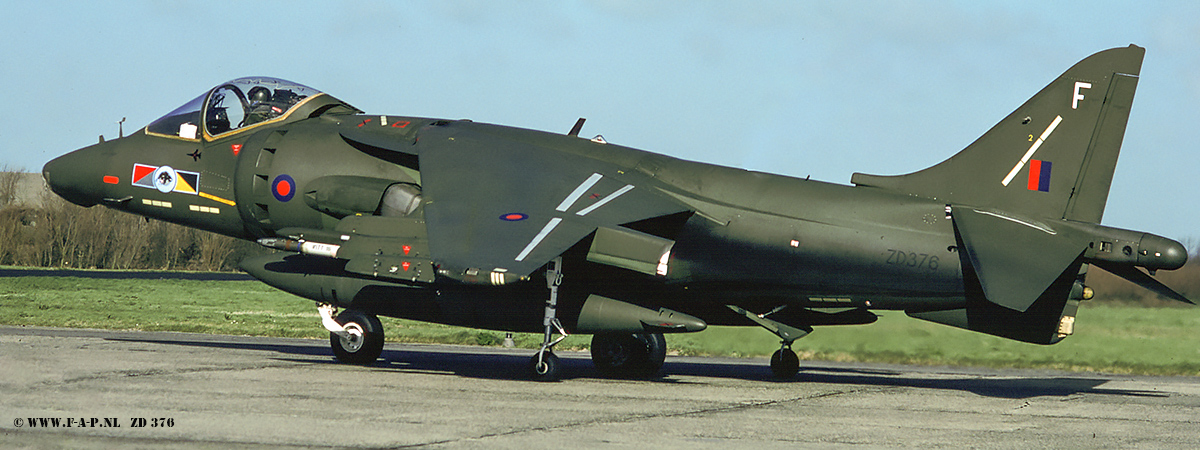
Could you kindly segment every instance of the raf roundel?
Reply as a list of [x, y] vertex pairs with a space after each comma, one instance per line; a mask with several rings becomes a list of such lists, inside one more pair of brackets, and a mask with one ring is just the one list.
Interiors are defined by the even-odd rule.
[[499, 216], [501, 220], [513, 222], [517, 221], [521, 221], [527, 219], [528, 215], [521, 213], [510, 213]]
[[282, 174], [276, 177], [272, 183], [271, 191], [274, 197], [281, 202], [289, 202], [294, 196], [296, 191], [296, 187], [294, 179], [288, 175]]

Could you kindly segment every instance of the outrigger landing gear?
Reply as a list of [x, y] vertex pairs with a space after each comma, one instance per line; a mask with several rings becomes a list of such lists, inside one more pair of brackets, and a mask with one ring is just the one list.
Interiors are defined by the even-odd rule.
[[[562, 283], [561, 262], [561, 256], [549, 263], [546, 275], [548, 288], [550, 292], [550, 296], [546, 304], [544, 318], [544, 337], [543, 342], [536, 355], [531, 359], [530, 364], [531, 373], [534, 379], [540, 381], [556, 381], [559, 377], [560, 366], [558, 357], [552, 351], [553, 346], [559, 343], [569, 335], [562, 326], [556, 315], [558, 286]], [[553, 337], [555, 330], [561, 335], [557, 339]]]
[[791, 379], [799, 372], [799, 358], [791, 348], [791, 344], [796, 340], [805, 337], [814, 330], [810, 327], [797, 328], [766, 318], [771, 314], [782, 310], [786, 305], [780, 306], [769, 312], [762, 314], [755, 314], [744, 309], [733, 305], [725, 305], [734, 311], [746, 317], [781, 338], [781, 348], [772, 354], [771, 361], [771, 369], [775, 377], [782, 379]]
[[377, 317], [357, 310], [346, 310], [334, 317], [337, 307], [327, 303], [317, 303], [318, 311], [322, 318], [322, 323], [330, 333], [330, 340], [332, 351], [338, 360], [347, 363], [361, 365], [371, 364], [376, 361], [381, 354], [384, 341], [384, 333], [382, 325]]
[[771, 359], [771, 369], [775, 377], [782, 379], [789, 379], [794, 377], [799, 371], [799, 360], [797, 355], [790, 347], [790, 342], [783, 341], [782, 348], [773, 353]]

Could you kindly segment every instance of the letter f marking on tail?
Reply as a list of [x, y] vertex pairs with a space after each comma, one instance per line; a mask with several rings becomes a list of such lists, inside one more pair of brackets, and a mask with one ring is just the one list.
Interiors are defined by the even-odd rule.
[[1076, 81], [1074, 85], [1074, 90], [1072, 102], [1072, 109], [1077, 109], [1078, 103], [1079, 101], [1084, 99], [1084, 95], [1081, 93], [1081, 89], [1088, 89], [1092, 88], [1092, 84], [1085, 82], [1080, 82]]

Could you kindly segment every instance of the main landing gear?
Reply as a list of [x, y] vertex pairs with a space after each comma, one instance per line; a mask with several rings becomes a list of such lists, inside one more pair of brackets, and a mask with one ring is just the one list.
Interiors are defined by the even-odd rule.
[[378, 317], [355, 310], [346, 310], [334, 317], [337, 308], [327, 303], [318, 303], [318, 310], [322, 318], [322, 323], [330, 333], [330, 342], [334, 355], [338, 360], [346, 363], [362, 365], [370, 364], [376, 361], [381, 354], [384, 341], [384, 333], [382, 325]]
[[732, 310], [746, 317], [781, 338], [781, 348], [771, 355], [771, 369], [775, 377], [782, 379], [791, 379], [799, 372], [799, 358], [791, 348], [791, 344], [796, 340], [805, 337], [814, 330], [810, 327], [797, 328], [766, 318], [771, 314], [779, 311], [786, 307], [785, 305], [763, 314], [755, 314], [744, 309], [733, 305], [725, 305]]
[[591, 346], [592, 360], [597, 370], [603, 375], [609, 377], [649, 378], [658, 374], [664, 363], [666, 351], [666, 342], [662, 333], [627, 333], [625, 334], [594, 334]]
[[[605, 376], [618, 377], [649, 378], [659, 373], [665, 359], [666, 348], [665, 339], [661, 333], [604, 333], [594, 335], [591, 348], [593, 362], [598, 371]], [[536, 355], [530, 360], [529, 367], [532, 378], [541, 381], [556, 381], [560, 375], [560, 361], [551, 349], [569, 335], [556, 317], [558, 288], [562, 283], [561, 257], [550, 262], [546, 275], [550, 295], [546, 305], [543, 323], [544, 327], [544, 337], [543, 342]], [[556, 331], [560, 337], [553, 338]]]
[[[591, 350], [594, 365], [601, 374], [612, 377], [647, 378], [658, 374], [664, 363], [666, 351], [665, 339], [661, 333], [608, 333], [594, 335]], [[375, 362], [381, 354], [384, 341], [383, 327], [376, 316], [356, 310], [346, 310], [338, 315], [336, 306], [326, 303], [317, 303], [324, 327], [330, 332], [330, 343], [334, 354], [339, 361], [352, 364], [365, 365]], [[528, 369], [533, 379], [541, 381], [554, 381], [559, 379], [561, 370], [560, 360], [553, 352], [553, 348], [569, 335], [556, 316], [558, 289], [562, 281], [561, 258], [557, 258], [549, 264], [547, 271], [547, 284], [550, 294], [544, 313], [544, 339], [536, 354], [529, 360]]]

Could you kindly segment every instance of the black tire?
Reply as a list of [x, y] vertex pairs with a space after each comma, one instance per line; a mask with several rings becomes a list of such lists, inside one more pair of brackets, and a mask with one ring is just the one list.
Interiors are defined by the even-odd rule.
[[529, 364], [529, 372], [534, 380], [539, 381], [558, 381], [561, 365], [558, 357], [550, 351], [546, 351], [540, 363], [537, 354], [532, 357]]
[[382, 351], [384, 340], [384, 333], [382, 325], [377, 317], [357, 310], [345, 310], [334, 319], [353, 334], [360, 335], [359, 337], [345, 338], [331, 332], [330, 337], [331, 347], [335, 356], [339, 361], [350, 364], [365, 365], [373, 363], [378, 359]]
[[628, 334], [595, 334], [590, 348], [594, 365], [603, 376], [619, 378], [649, 378], [658, 375], [664, 363], [666, 352], [666, 341], [661, 333], [632, 333]]
[[799, 359], [795, 352], [788, 348], [782, 348], [774, 353], [771, 357], [771, 369], [776, 378], [785, 379], [790, 379], [795, 377], [799, 370]]

